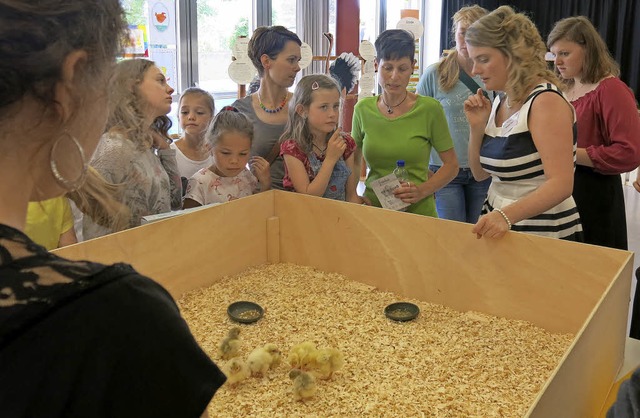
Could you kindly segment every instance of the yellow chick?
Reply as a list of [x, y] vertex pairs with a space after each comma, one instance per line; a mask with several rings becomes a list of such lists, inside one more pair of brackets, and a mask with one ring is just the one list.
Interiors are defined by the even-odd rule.
[[282, 359], [281, 351], [279, 350], [275, 344], [268, 343], [270, 344], [266, 344], [263, 348], [271, 355], [272, 359], [271, 358], [270, 368], [273, 369], [277, 368], [281, 363]]
[[344, 364], [344, 356], [340, 351], [334, 348], [325, 348], [316, 351], [312, 356], [311, 365], [312, 370], [314, 370], [321, 379], [330, 379], [334, 372], [342, 368]]
[[238, 338], [240, 333], [240, 328], [234, 327], [229, 330], [228, 334], [220, 343], [218, 347], [218, 354], [222, 359], [227, 360], [232, 358], [238, 356], [241, 343], [240, 339]]
[[305, 370], [309, 367], [310, 359], [312, 358], [312, 354], [316, 352], [316, 347], [314, 343], [309, 341], [304, 342], [296, 345], [291, 349], [287, 360], [291, 367], [295, 369], [300, 369]]
[[242, 359], [238, 358], [233, 358], [227, 363], [223, 366], [223, 371], [227, 378], [227, 384], [234, 386], [239, 382], [249, 377], [251, 373], [248, 365]]
[[315, 377], [311, 374], [303, 371], [299, 369], [294, 369], [290, 371], [289, 376], [293, 381], [293, 396], [296, 401], [303, 401], [312, 397], [316, 394], [317, 388]]
[[252, 375], [260, 375], [264, 376], [269, 369], [273, 367], [272, 364], [280, 361], [280, 352], [274, 344], [267, 344], [263, 347], [259, 347], [253, 350], [249, 355], [247, 359], [247, 362]]

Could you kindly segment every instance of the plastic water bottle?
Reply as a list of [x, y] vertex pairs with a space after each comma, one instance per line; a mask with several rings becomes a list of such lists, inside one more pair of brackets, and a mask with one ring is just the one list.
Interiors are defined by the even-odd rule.
[[408, 175], [407, 171], [405, 167], [405, 161], [403, 160], [397, 160], [397, 164], [396, 167], [393, 172], [397, 178], [400, 183], [407, 183], [408, 181]]
[[[398, 180], [401, 184], [402, 185], [406, 184], [408, 181], [408, 175], [407, 171], [405, 167], [405, 161], [403, 160], [397, 160], [396, 167], [393, 171]], [[402, 208], [404, 209], [400, 209], [400, 211], [406, 211], [406, 208]]]

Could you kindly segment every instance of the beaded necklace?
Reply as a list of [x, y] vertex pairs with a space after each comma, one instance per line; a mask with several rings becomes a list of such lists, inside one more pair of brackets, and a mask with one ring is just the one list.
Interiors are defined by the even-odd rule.
[[267, 113], [271, 114], [280, 112], [284, 107], [286, 103], [287, 99], [287, 95], [286, 93], [282, 101], [279, 106], [273, 109], [270, 109], [265, 106], [262, 102], [259, 90], [258, 89], [257, 96], [258, 94], [259, 104], [260, 108]]

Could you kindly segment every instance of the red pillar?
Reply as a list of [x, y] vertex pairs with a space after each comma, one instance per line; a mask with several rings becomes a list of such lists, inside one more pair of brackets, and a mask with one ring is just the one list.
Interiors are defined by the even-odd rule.
[[[359, 48], [359, 37], [360, 15], [359, 0], [336, 0], [336, 37], [335, 41], [336, 47], [336, 55], [340, 55], [343, 52], [350, 52], [357, 56]], [[343, 129], [349, 133], [351, 130], [352, 124], [353, 108], [355, 104], [355, 99], [347, 99], [344, 105], [344, 122]]]

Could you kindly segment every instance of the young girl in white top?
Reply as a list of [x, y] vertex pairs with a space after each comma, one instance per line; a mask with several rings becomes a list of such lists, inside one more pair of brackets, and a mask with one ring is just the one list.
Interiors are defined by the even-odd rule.
[[[198, 171], [189, 179], [183, 205], [184, 209], [215, 203], [221, 203], [247, 196], [270, 189], [271, 183], [269, 164], [264, 158], [257, 156], [249, 157], [253, 135], [253, 126], [246, 116], [233, 107], [227, 106], [221, 110], [207, 130], [205, 137], [206, 144], [211, 148], [213, 163], [210, 167]], [[251, 171], [246, 167], [249, 163]]]
[[331, 78], [325, 75], [309, 75], [302, 78], [296, 88], [289, 107], [289, 119], [281, 139], [281, 151], [285, 164], [285, 174], [282, 185], [287, 190], [344, 201], [363, 203], [363, 199], [357, 195], [356, 189], [358, 180], [354, 165], [354, 152], [356, 145], [352, 137], [338, 129], [340, 109], [340, 92], [337, 83]]
[[183, 134], [180, 139], [170, 145], [171, 148], [176, 149], [176, 158], [180, 175], [185, 181], [199, 170], [211, 166], [213, 162], [209, 147], [205, 144], [204, 135], [215, 113], [215, 107], [214, 100], [211, 94], [199, 88], [193, 87], [185, 90], [180, 97], [178, 109], [178, 118]]

